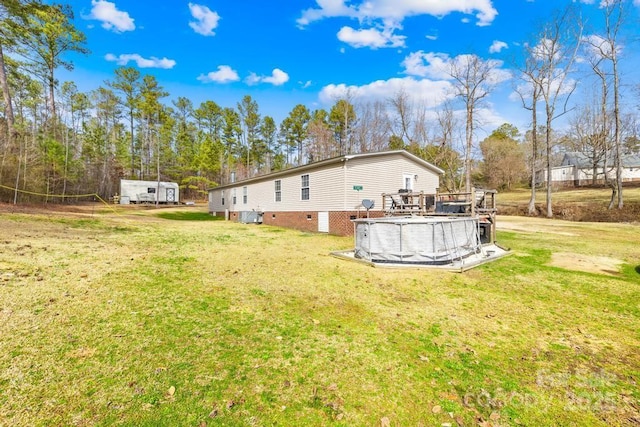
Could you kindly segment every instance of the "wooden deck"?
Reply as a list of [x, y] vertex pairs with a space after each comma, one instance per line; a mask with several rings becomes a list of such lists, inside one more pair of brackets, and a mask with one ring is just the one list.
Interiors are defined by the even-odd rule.
[[493, 190], [475, 189], [469, 192], [426, 194], [422, 192], [400, 191], [396, 193], [382, 193], [382, 210], [386, 216], [401, 216], [416, 215], [420, 216], [475, 217], [479, 219], [480, 226], [488, 228], [489, 238], [491, 242], [495, 241], [495, 218], [497, 211], [496, 199], [497, 191]]

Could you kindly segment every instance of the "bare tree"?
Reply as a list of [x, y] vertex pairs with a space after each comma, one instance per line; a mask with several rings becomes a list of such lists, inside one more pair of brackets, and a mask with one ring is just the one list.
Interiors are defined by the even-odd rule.
[[387, 145], [391, 131], [391, 126], [385, 102], [379, 101], [360, 103], [357, 108], [359, 119], [353, 132], [355, 137], [359, 152], [370, 152], [381, 151], [385, 149]]
[[[587, 39], [593, 53], [592, 67], [594, 71], [603, 81], [603, 88], [606, 84], [606, 72], [601, 65], [601, 61], [608, 61], [610, 65], [610, 76], [613, 81], [613, 145], [616, 176], [615, 187], [612, 185], [612, 195], [609, 208], [612, 208], [617, 194], [617, 208], [622, 210], [623, 204], [621, 132], [622, 133], [620, 106], [620, 86], [618, 66], [619, 56], [618, 35], [626, 13], [624, 0], [603, 0], [600, 5], [604, 15], [604, 36], [592, 36]], [[606, 108], [606, 100], [603, 93], [603, 108]]]
[[[537, 71], [528, 76], [531, 80], [534, 90], [540, 89], [539, 95], [544, 104], [545, 122], [545, 149], [547, 180], [547, 198], [546, 203], [547, 217], [553, 217], [551, 176], [553, 137], [552, 125], [554, 120], [568, 112], [568, 101], [576, 86], [576, 82], [569, 78], [580, 44], [582, 27], [572, 12], [573, 8], [567, 8], [558, 14], [543, 27], [539, 35], [537, 44], [533, 46], [527, 46], [529, 60], [533, 61], [531, 68]], [[558, 105], [560, 101], [564, 101], [559, 110]], [[576, 23], [578, 23], [578, 30], [576, 33]]]
[[421, 146], [424, 146], [430, 143], [433, 139], [432, 134], [433, 119], [429, 119], [430, 112], [424, 103], [422, 103], [415, 108], [413, 130], [413, 138], [415, 143]]
[[353, 142], [352, 133], [352, 129], [356, 123], [356, 119], [355, 108], [353, 103], [356, 93], [352, 88], [348, 88], [341, 96], [335, 98], [335, 103], [329, 113], [329, 122], [334, 131], [337, 140], [339, 144], [339, 154], [342, 155], [352, 153], [352, 146]]
[[599, 137], [597, 142], [603, 150], [601, 157], [605, 184], [613, 190], [608, 208], [612, 208], [617, 191], [617, 186], [609, 178], [609, 170], [607, 162], [611, 146], [608, 144], [609, 128], [609, 116], [608, 112], [609, 88], [607, 73], [603, 66], [604, 58], [601, 51], [602, 39], [599, 37], [585, 37], [587, 48], [587, 57], [592, 70], [599, 80], [600, 84], [599, 123], [600, 128], [598, 133]]
[[520, 71], [523, 84], [516, 87], [516, 91], [521, 99], [523, 107], [531, 112], [532, 120], [530, 169], [531, 179], [530, 183], [531, 189], [531, 194], [528, 206], [528, 214], [532, 215], [536, 213], [535, 205], [537, 184], [536, 175], [538, 163], [539, 148], [537, 127], [538, 129], [537, 114], [538, 116], [537, 106], [541, 96], [541, 83], [543, 80], [541, 75], [543, 70], [541, 64], [537, 59], [529, 47], [527, 45], [527, 55], [524, 65]]
[[392, 131], [394, 135], [398, 137], [403, 141], [405, 145], [409, 145], [414, 142], [413, 140], [413, 136], [410, 132], [412, 125], [413, 105], [409, 93], [403, 88], [401, 88], [387, 101], [392, 110], [395, 115]]
[[472, 161], [471, 157], [473, 144], [475, 125], [475, 114], [483, 99], [488, 96], [495, 82], [492, 74], [497, 67], [497, 61], [485, 61], [476, 55], [462, 55], [451, 61], [449, 72], [454, 81], [454, 86], [455, 94], [462, 99], [465, 105], [466, 117], [465, 140], [466, 142], [464, 163], [465, 177], [465, 191], [471, 191], [471, 171]]
[[[572, 151], [580, 152], [588, 158], [592, 171], [591, 181], [592, 185], [596, 184], [601, 174], [600, 169], [604, 163], [606, 168], [606, 158], [610, 148], [608, 144], [606, 107], [603, 112], [601, 108], [602, 104], [596, 108], [588, 104], [577, 110], [575, 115], [570, 120], [570, 127], [571, 137], [568, 141], [569, 147]], [[607, 169], [603, 169], [602, 173], [605, 181], [608, 181]]]
[[308, 148], [308, 154], [315, 162], [333, 157], [337, 154], [337, 149], [335, 145], [334, 135], [330, 128], [328, 121], [328, 113], [323, 109], [313, 111], [308, 127], [308, 137], [309, 141]]
[[443, 186], [447, 191], [454, 192], [458, 192], [462, 186], [462, 182], [464, 178], [464, 174], [460, 174], [462, 163], [460, 158], [459, 151], [456, 146], [462, 138], [458, 133], [459, 125], [459, 121], [454, 112], [452, 107], [449, 103], [445, 103], [442, 109], [437, 112], [437, 117], [435, 125], [434, 142], [434, 152], [432, 156], [428, 156], [427, 160], [433, 163], [445, 171], [443, 182]]

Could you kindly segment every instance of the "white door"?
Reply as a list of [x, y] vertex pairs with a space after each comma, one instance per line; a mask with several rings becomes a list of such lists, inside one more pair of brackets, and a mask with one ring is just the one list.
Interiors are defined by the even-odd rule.
[[173, 188], [167, 188], [166, 191], [166, 199], [167, 203], [174, 203], [175, 201], [175, 189]]
[[327, 212], [318, 212], [318, 232], [322, 232], [327, 233], [329, 232], [329, 213]]

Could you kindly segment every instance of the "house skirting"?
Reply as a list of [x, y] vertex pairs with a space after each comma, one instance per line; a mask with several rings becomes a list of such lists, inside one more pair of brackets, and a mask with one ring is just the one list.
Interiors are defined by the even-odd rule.
[[[262, 224], [295, 229], [297, 230], [311, 232], [319, 232], [319, 213], [315, 211], [289, 212], [283, 211], [275, 212], [271, 211], [264, 211], [262, 217]], [[364, 210], [359, 211], [332, 211], [328, 212], [328, 233], [333, 235], [348, 236], [353, 236], [354, 232], [354, 228], [353, 219], [366, 218], [368, 213]], [[240, 218], [240, 212], [228, 212], [228, 220], [238, 222]], [[369, 218], [375, 218], [384, 216], [383, 211], [372, 211], [369, 212]], [[214, 216], [225, 216], [225, 212], [212, 212]]]

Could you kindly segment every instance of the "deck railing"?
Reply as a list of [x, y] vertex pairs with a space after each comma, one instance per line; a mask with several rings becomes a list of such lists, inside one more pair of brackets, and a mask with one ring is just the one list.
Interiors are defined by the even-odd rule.
[[394, 193], [382, 193], [382, 210], [388, 215], [436, 215], [459, 216], [473, 216], [487, 214], [492, 214], [496, 212], [496, 190], [490, 190], [472, 189], [472, 192], [455, 192], [428, 194], [423, 192], [401, 191]]
[[423, 215], [434, 211], [434, 205], [435, 195], [431, 195], [420, 192], [403, 191], [395, 193], [382, 193], [382, 209], [386, 214], [393, 215]]
[[402, 191], [395, 193], [382, 193], [382, 209], [385, 215], [396, 216], [418, 215], [423, 216], [451, 216], [478, 217], [479, 230], [487, 242], [495, 242], [495, 219], [497, 211], [495, 190], [474, 189], [470, 192], [458, 192], [427, 194], [422, 192]]

